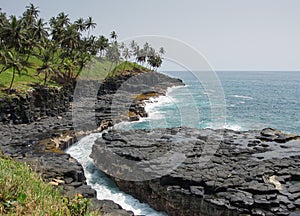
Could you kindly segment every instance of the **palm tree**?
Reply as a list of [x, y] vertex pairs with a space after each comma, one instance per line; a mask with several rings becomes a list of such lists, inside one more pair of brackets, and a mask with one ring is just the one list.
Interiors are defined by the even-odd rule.
[[161, 57], [157, 54], [156, 55], [150, 56], [147, 61], [152, 68], [156, 70], [161, 66], [162, 62], [162, 61]]
[[150, 48], [149, 44], [146, 52], [147, 57], [146, 58], [148, 59], [147, 62], [147, 66], [146, 67], [150, 66], [148, 65], [150, 64], [151, 65], [149, 62], [148, 60], [153, 57], [156, 55], [155, 49], [151, 47]]
[[121, 56], [119, 48], [117, 42], [112, 43], [108, 48], [107, 47], [106, 57], [108, 60], [112, 62], [109, 70], [110, 72], [114, 64], [117, 65], [120, 59], [120, 55]]
[[139, 49], [136, 55], [136, 61], [139, 63], [144, 64], [144, 63], [146, 60], [147, 54], [145, 50], [143, 49]]
[[92, 17], [89, 16], [85, 23], [86, 27], [87, 30], [88, 28], [88, 38], [90, 34], [90, 30], [95, 28], [96, 26], [96, 22], [95, 24], [92, 18]]
[[69, 25], [67, 28], [62, 31], [61, 39], [60, 41], [60, 45], [62, 49], [62, 60], [61, 62], [63, 63], [65, 59], [63, 58], [67, 57], [71, 57], [73, 55], [73, 51], [77, 49], [79, 47], [80, 39], [80, 33], [76, 30], [76, 26], [74, 25]]
[[42, 55], [40, 55], [40, 58], [42, 62], [42, 65], [38, 68], [37, 69], [37, 75], [39, 75], [42, 73], [44, 73], [44, 85], [46, 85], [47, 80], [51, 73], [54, 73], [57, 66], [54, 62], [53, 60], [54, 56], [54, 50], [49, 47], [43, 51]]
[[22, 20], [22, 24], [23, 28], [27, 29], [31, 29], [34, 25], [36, 22], [39, 15], [39, 11], [37, 6], [36, 8], [31, 2], [29, 6], [26, 6], [26, 10], [23, 14]]
[[2, 12], [0, 7], [0, 26], [1, 28], [6, 25], [8, 24], [8, 20], [6, 16], [6, 13]]
[[150, 48], [150, 46], [148, 42], [146, 42], [143, 46], [144, 51], [145, 51], [147, 54]]
[[137, 44], [135, 40], [132, 40], [130, 43], [130, 47], [133, 51], [137, 46]]
[[117, 35], [115, 31], [112, 31], [110, 35], [111, 39], [115, 42], [116, 42], [118, 36]]
[[25, 38], [24, 31], [21, 26], [20, 22], [21, 21], [16, 18], [17, 17], [12, 15], [10, 18], [8, 25], [3, 26], [1, 33], [2, 38], [4, 41], [7, 48], [13, 48], [17, 50], [19, 50], [21, 49]]
[[100, 59], [103, 54], [104, 50], [106, 50], [106, 49], [109, 45], [108, 39], [104, 36], [102, 34], [98, 39], [96, 43], [97, 43], [97, 46], [99, 50], [100, 56], [99, 55]]
[[39, 15], [40, 11], [39, 12], [38, 7], [36, 7], [31, 3], [30, 2], [29, 6], [26, 6], [27, 10], [26, 9], [25, 14], [30, 15], [27, 17], [31, 17], [31, 19], [37, 19]]
[[57, 17], [58, 24], [62, 27], [66, 27], [70, 25], [70, 20], [68, 16], [68, 14], [66, 14], [63, 12], [62, 12], [58, 14]]
[[1, 74], [4, 70], [6, 66], [7, 62], [6, 54], [8, 50], [6, 48], [3, 42], [2, 41], [1, 39], [0, 42], [0, 64], [2, 65], [2, 69], [0, 71]]
[[52, 40], [59, 44], [60, 44], [62, 39], [64, 35], [65, 27], [62, 25], [67, 21], [63, 21], [58, 18], [58, 15], [57, 17], [53, 17], [51, 18], [49, 23], [51, 28], [51, 32]]
[[74, 24], [76, 25], [77, 29], [78, 30], [82, 32], [86, 30], [87, 28], [87, 27], [86, 23], [85, 23], [83, 18], [78, 18], [75, 22]]
[[126, 65], [128, 61], [128, 60], [131, 56], [131, 54], [129, 50], [129, 48], [124, 48], [123, 53], [122, 53], [125, 60], [124, 68], [123, 69], [123, 73], [125, 71]]
[[47, 29], [46, 27], [45, 29], [45, 25], [48, 23], [43, 22], [43, 20], [42, 19], [38, 19], [37, 22], [34, 27], [33, 32], [33, 33], [35, 40], [41, 42], [43, 44], [49, 35]]
[[82, 71], [84, 67], [88, 64], [89, 61], [90, 63], [91, 57], [92, 56], [87, 53], [82, 53], [84, 54], [79, 55], [78, 59], [77, 57], [77, 62], [76, 62], [79, 67], [77, 73], [74, 77], [75, 81], [76, 80]]
[[10, 93], [15, 77], [16, 71], [20, 76], [23, 69], [26, 70], [25, 66], [27, 66], [26, 62], [21, 58], [20, 54], [16, 52], [8, 51], [6, 54], [6, 62], [7, 60], [5, 67], [2, 71], [2, 72], [8, 70], [8, 69], [12, 69], [12, 77], [11, 82], [9, 88], [9, 92], [7, 93]]
[[164, 48], [162, 46], [159, 51], [160, 55], [164, 55], [166, 53]]

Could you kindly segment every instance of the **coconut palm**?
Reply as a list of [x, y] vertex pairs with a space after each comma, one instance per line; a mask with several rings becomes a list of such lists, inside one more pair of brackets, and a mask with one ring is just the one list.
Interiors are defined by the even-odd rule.
[[160, 55], [164, 55], [166, 53], [164, 48], [162, 46], [159, 51]]
[[54, 56], [54, 50], [49, 47], [48, 49], [47, 47], [45, 51], [44, 49], [42, 55], [40, 55], [40, 58], [42, 62], [42, 65], [38, 68], [37, 69], [37, 75], [39, 75], [42, 73], [44, 73], [44, 84], [45, 86], [50, 75], [55, 73], [55, 69], [57, 66], [54, 62], [53, 60]]
[[98, 57], [102, 58], [100, 57], [104, 54], [103, 53], [109, 45], [108, 39], [104, 36], [102, 34], [98, 39], [96, 43], [97, 43], [97, 46], [99, 50], [100, 56]]
[[150, 48], [150, 46], [148, 42], [146, 42], [143, 46], [144, 51], [145, 51], [147, 54]]
[[112, 31], [110, 35], [110, 37], [115, 43], [116, 41], [118, 36], [117, 35], [115, 31]]
[[142, 48], [143, 49], [139, 49], [136, 56], [136, 61], [141, 64], [143, 65], [146, 60], [147, 56], [147, 52]]
[[59, 43], [61, 39], [63, 34], [63, 30], [64, 30], [62, 26], [60, 24], [57, 18], [58, 17], [52, 17], [50, 20], [49, 24], [50, 24], [51, 31], [52, 41], [56, 41], [54, 42]]
[[2, 66], [2, 68], [1, 68], [0, 72], [1, 74], [4, 70], [7, 63], [7, 61], [6, 54], [8, 50], [6, 48], [3, 42], [2, 41], [1, 39], [0, 41], [0, 63]]
[[44, 22], [43, 23], [43, 19], [38, 19], [35, 25], [34, 24], [33, 33], [35, 40], [42, 42], [46, 42], [45, 41], [49, 35], [46, 27], [44, 26], [48, 23]]
[[131, 54], [129, 48], [124, 48], [123, 52], [122, 53], [123, 56], [125, 60], [123, 71], [124, 73], [126, 66], [126, 65], [128, 61], [128, 60], [131, 56]]
[[132, 40], [130, 43], [130, 47], [133, 51], [137, 46], [137, 44], [135, 40]]
[[[135, 57], [135, 63], [137, 62], [137, 59], [140, 49], [139, 45], [133, 40], [133, 42], [132, 40], [130, 44], [131, 52]], [[134, 70], [135, 68], [135, 64], [134, 65]]]
[[88, 38], [90, 35], [90, 30], [95, 28], [96, 27], [96, 23], [93, 21], [92, 17], [89, 16], [85, 23], [86, 27], [86, 28], [88, 31]]
[[156, 55], [156, 53], [155, 49], [148, 45], [148, 47], [146, 53], [147, 57], [146, 55], [147, 62], [147, 66], [146, 67], [150, 66], [149, 65], [149, 61], [148, 60], [152, 57]]
[[77, 79], [85, 66], [89, 63], [91, 59], [91, 55], [88, 54], [88, 53], [84, 53], [80, 55], [75, 59], [77, 59], [76, 64], [77, 62], [78, 68], [76, 75], [75, 73], [74, 80], [76, 80]]
[[17, 72], [20, 76], [22, 70], [26, 70], [25, 66], [28, 66], [27, 62], [25, 62], [19, 53], [11, 51], [7, 51], [6, 56], [6, 64], [2, 72], [7, 70], [12, 69], [12, 77], [11, 82], [9, 88], [9, 94], [12, 88], [15, 77], [15, 75]]
[[32, 3], [28, 6], [26, 6], [26, 10], [23, 14], [23, 15], [21, 19], [21, 23], [23, 28], [29, 30], [33, 27], [36, 22], [39, 15], [39, 11], [37, 6], [36, 8]]
[[6, 13], [2, 12], [0, 7], [0, 28], [1, 28], [6, 25], [7, 25], [9, 21], [8, 20], [6, 16]]
[[25, 36], [24, 28], [23, 30], [20, 23], [20, 22], [21, 21], [16, 18], [17, 17], [12, 15], [11, 17], [10, 15], [9, 23], [2, 28], [1, 31], [1, 36], [4, 41], [5, 45], [10, 49], [11, 48], [15, 48], [16, 50], [20, 50], [22, 47], [24, 42]]
[[58, 14], [57, 17], [58, 24], [62, 27], [66, 27], [70, 25], [70, 22], [69, 15], [64, 13], [65, 12], [62, 12]]
[[83, 18], [78, 18], [75, 22], [74, 24], [76, 25], [77, 29], [78, 30], [82, 32], [86, 30], [87, 28], [87, 26]]
[[35, 7], [31, 2], [28, 7], [27, 5], [26, 8], [27, 10], [23, 13], [25, 14], [29, 15], [27, 16], [30, 17], [32, 19], [37, 19], [39, 15], [40, 11], [39, 12], [38, 7]]
[[110, 72], [114, 64], [117, 65], [120, 60], [121, 55], [120, 52], [117, 42], [115, 42], [111, 44], [107, 49], [106, 53], [106, 57], [108, 60], [112, 62], [109, 70]]
[[147, 60], [148, 64], [155, 70], [161, 66], [162, 62], [162, 58], [157, 54], [155, 55], [150, 56]]

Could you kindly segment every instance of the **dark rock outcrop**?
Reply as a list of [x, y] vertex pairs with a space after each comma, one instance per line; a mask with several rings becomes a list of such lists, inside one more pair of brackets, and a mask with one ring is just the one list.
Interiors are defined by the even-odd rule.
[[195, 129], [187, 128], [175, 128], [171, 129], [138, 130], [130, 131], [110, 131], [103, 134], [102, 138], [97, 140], [91, 155], [98, 167], [112, 177], [122, 190], [149, 204], [157, 210], [165, 211], [170, 215], [296, 215], [300, 214], [299, 196], [300, 198], [300, 143], [299, 136], [285, 134], [277, 130], [267, 129], [260, 131], [253, 131], [237, 132], [228, 130]]
[[[62, 186], [64, 194], [71, 197], [78, 193], [83, 195], [84, 197], [93, 198], [94, 208], [100, 209], [104, 214], [115, 215], [133, 215], [133, 213], [123, 210], [119, 205], [107, 200], [96, 200], [96, 191], [87, 185], [82, 166], [68, 154], [64, 153], [63, 150], [76, 141], [78, 137], [95, 131], [102, 131], [115, 123], [124, 120], [129, 120], [132, 116], [128, 115], [129, 111], [138, 118], [146, 115], [144, 110], [142, 101], [148, 97], [157, 96], [164, 93], [168, 87], [175, 85], [183, 85], [180, 81], [155, 72], [147, 72], [152, 75], [139, 76], [141, 71], [134, 73], [126, 73], [116, 77], [110, 78], [101, 84], [96, 81], [80, 81], [75, 89], [73, 94], [73, 89], [67, 88], [62, 89], [37, 87], [26, 95], [20, 94], [3, 98], [0, 101], [0, 148], [4, 154], [8, 155], [16, 160], [27, 163], [34, 171], [40, 174], [45, 181], [54, 186]], [[125, 100], [128, 109], [125, 114], [122, 104]], [[125, 84], [128, 79], [131, 79], [131, 85]], [[116, 106], [112, 109], [113, 101], [117, 101]], [[142, 94], [151, 89], [151, 94]], [[141, 94], [140, 100], [136, 100], [135, 97]], [[118, 111], [120, 106], [123, 109], [121, 114]], [[126, 85], [126, 88], [120, 89], [122, 84]], [[135, 87], [138, 91], [128, 90]], [[141, 85], [145, 91], [141, 91]], [[112, 110], [117, 111], [112, 114]]]
[[40, 86], [36, 86], [31, 90], [26, 93], [18, 93], [13, 95], [9, 95], [0, 99], [0, 122], [7, 124], [11, 123], [16, 124], [25, 124], [37, 121], [43, 118], [50, 116], [56, 116], [60, 114], [69, 110], [72, 99], [73, 92], [71, 87], [64, 87], [60, 89], [56, 88], [51, 88]]
[[[68, 154], [64, 153], [58, 146], [54, 145], [51, 140], [55, 139], [63, 134], [68, 134], [68, 136], [75, 136], [70, 112], [66, 112], [57, 117], [49, 117], [30, 124], [4, 125], [0, 125], [0, 132], [1, 136], [0, 143], [0, 147], [4, 154], [5, 154], [20, 162], [24, 162], [30, 166], [32, 170], [40, 174], [44, 181], [56, 187], [62, 187], [64, 195], [71, 197], [78, 193], [88, 198], [93, 198], [94, 207], [100, 209], [104, 213], [118, 213], [118, 215], [130, 216], [134, 213], [125, 211], [118, 205], [110, 201], [102, 201], [96, 200], [96, 191], [86, 184], [86, 180], [82, 166]], [[73, 137], [69, 144], [71, 144], [77, 140]]]

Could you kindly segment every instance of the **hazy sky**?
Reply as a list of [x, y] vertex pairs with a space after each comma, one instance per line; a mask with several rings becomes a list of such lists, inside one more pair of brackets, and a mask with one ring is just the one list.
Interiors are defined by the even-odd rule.
[[[67, 0], [0, 0], [0, 7], [8, 14], [14, 14], [21, 15], [27, 5], [31, 2], [40, 8], [41, 16], [47, 20], [62, 11], [68, 14], [73, 18], [92, 16], [97, 24], [97, 28], [93, 31], [93, 35], [108, 35], [114, 29], [118, 34], [120, 39], [142, 35], [161, 35], [176, 38], [189, 44], [204, 55], [214, 70], [220, 70], [300, 70], [300, 0], [180, 0], [153, 0], [149, 1], [143, 0], [91, 0], [87, 1]], [[171, 66], [165, 65], [163, 69], [172, 69]]]

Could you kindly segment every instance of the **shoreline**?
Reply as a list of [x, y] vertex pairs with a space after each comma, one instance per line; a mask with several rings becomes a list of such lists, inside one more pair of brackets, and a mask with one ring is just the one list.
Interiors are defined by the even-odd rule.
[[[274, 158], [274, 154], [284, 148], [290, 149], [295, 141], [299, 143], [300, 136], [284, 134], [277, 130], [268, 128], [260, 131], [254, 131], [238, 132], [230, 130], [195, 129], [191, 128], [181, 127], [177, 128], [144, 130], [135, 130], [133, 134], [121, 130], [109, 131], [96, 141], [92, 151], [92, 157], [96, 166], [101, 170], [108, 170], [109, 175], [122, 190], [140, 200], [149, 203], [154, 209], [166, 212], [170, 215], [178, 216], [193, 215], [231, 215], [236, 216], [241, 214], [262, 215], [298, 215], [300, 211], [300, 155], [284, 155]], [[151, 160], [164, 155], [173, 148], [177, 152], [183, 152], [186, 159], [177, 167], [170, 172], [165, 173], [156, 177], [152, 177], [151, 170], [156, 170], [158, 160], [152, 165]], [[220, 146], [206, 165], [201, 166], [199, 158], [203, 152], [205, 145]], [[141, 164], [139, 170], [133, 169], [130, 179], [127, 174], [129, 168], [123, 169], [118, 163], [126, 164], [126, 158], [132, 158], [136, 163]], [[110, 153], [118, 155], [124, 158], [116, 160], [114, 166], [110, 166], [110, 162], [106, 162], [100, 157]], [[151, 178], [144, 180], [139, 180], [139, 172], [144, 172], [144, 176], [150, 176]], [[168, 170], [168, 164], [160, 162], [159, 166], [163, 172], [164, 166]], [[224, 142], [220, 142], [220, 133], [224, 133]], [[123, 142], [120, 148], [120, 138]], [[138, 179], [132, 181], [131, 177]]]
[[[15, 142], [6, 144], [3, 138], [0, 144], [2, 150], [17, 160], [25, 162], [31, 166], [33, 170], [40, 172], [44, 180], [51, 182], [58, 178], [63, 180], [63, 183], [58, 186], [64, 186], [64, 193], [70, 195], [75, 193], [79, 193], [86, 197], [93, 198], [94, 203], [105, 212], [118, 212], [119, 215], [133, 215], [133, 213], [123, 210], [117, 205], [109, 201], [100, 201], [95, 199], [96, 195], [96, 191], [87, 185], [82, 166], [78, 161], [61, 151], [52, 151], [58, 147], [62, 149], [66, 148], [75, 142], [75, 131], [72, 120], [72, 112], [63, 113], [59, 116], [45, 118], [31, 124], [21, 125], [10, 125], [4, 135], [8, 135], [12, 132], [13, 136], [9, 138]], [[163, 191], [167, 188], [160, 184], [161, 179], [151, 182], [145, 182], [139, 186], [133, 183], [128, 182], [112, 177], [120, 188], [125, 192], [134, 196], [140, 200], [148, 203], [156, 209], [166, 211], [171, 215], [184, 215], [188, 214], [185, 210], [191, 210], [191, 207], [181, 207], [177, 204], [167, 201]], [[167, 179], [168, 196], [177, 196], [180, 191], [184, 191], [179, 196], [181, 200], [185, 200], [192, 194], [197, 197], [198, 203], [194, 203], [192, 215], [196, 215], [203, 196], [209, 185], [209, 191], [214, 190], [214, 184], [208, 183], [201, 183], [192, 178], [187, 180], [182, 173], [180, 176], [167, 176], [163, 178], [164, 182]], [[111, 116], [106, 114], [109, 107], [107, 102], [111, 101], [115, 92], [110, 83], [106, 83], [97, 98], [96, 110], [96, 115], [97, 127], [89, 127], [89, 121], [82, 122], [86, 131], [79, 135], [82, 136], [90, 133], [94, 130], [102, 130], [111, 126], [115, 122], [121, 122], [125, 119], [130, 120], [130, 116], [126, 115], [118, 116], [118, 121], [112, 121]], [[299, 137], [291, 137], [280, 132], [272, 129], [265, 131], [252, 131], [238, 132], [225, 129], [225, 133], [234, 134], [230, 136], [242, 136], [246, 133], [260, 133], [260, 135], [256, 135], [249, 142], [241, 138], [247, 145], [255, 149], [250, 151], [246, 148], [237, 150], [243, 154], [262, 153], [267, 152], [270, 145], [266, 145], [266, 141], [270, 142], [283, 143], [282, 145], [292, 139], [299, 139]], [[290, 198], [288, 202], [268, 200], [267, 203], [274, 207], [278, 208], [278, 202], [280, 208], [276, 210], [283, 214], [286, 214], [286, 208], [293, 209], [298, 209], [298, 197], [293, 193], [290, 194], [295, 198]], [[205, 208], [212, 210], [216, 208], [222, 211], [228, 207], [227, 199], [222, 198], [222, 202], [211, 197], [206, 202]], [[130, 107], [132, 111], [136, 111], [134, 114], [144, 117], [146, 115], [143, 101], [150, 95], [146, 94], [138, 97], [144, 100], [136, 100], [135, 103]], [[300, 172], [286, 170], [286, 172], [292, 177], [284, 179], [284, 183], [288, 183], [287, 187], [290, 191], [289, 181], [300, 180]], [[225, 150], [229, 146], [231, 150], [233, 144], [240, 139], [231, 138], [225, 142]], [[184, 138], [185, 128], [172, 128], [170, 136], [182, 131]], [[196, 182], [195, 185], [188, 185], [189, 190], [180, 184], [181, 180], [185, 184], [188, 182]], [[256, 208], [254, 213], [269, 213], [268, 209], [264, 209]], [[278, 196], [277, 192], [271, 189], [272, 193], [268, 189], [264, 189], [265, 193]], [[166, 86], [162, 83], [158, 94], [163, 94], [168, 91], [163, 90]], [[208, 139], [205, 135], [197, 136], [202, 142]], [[200, 133], [207, 131], [215, 132], [219, 130], [199, 129]], [[146, 189], [151, 194], [138, 194]], [[235, 204], [238, 208], [244, 205], [240, 201]], [[254, 202], [258, 202], [258, 208], [261, 200], [257, 198], [253, 198]], [[257, 136], [263, 137], [258, 143], [252, 140], [257, 140]], [[299, 162], [297, 156], [293, 159], [295, 164]], [[243, 197], [246, 193], [242, 192], [239, 196]], [[174, 210], [173, 205], [181, 208]], [[153, 193], [158, 199], [152, 199]], [[258, 188], [253, 189], [253, 191], [262, 190]], [[191, 129], [193, 134], [197, 129]], [[282, 167], [281, 163], [275, 166]], [[246, 194], [250, 196], [249, 189]], [[268, 187], [274, 187], [270, 183]], [[227, 214], [231, 212], [227, 208]], [[240, 209], [238, 211], [243, 211], [246, 209]], [[262, 181], [260, 176], [259, 184]], [[109, 141], [113, 144], [113, 139]], [[223, 163], [222, 160], [217, 163]], [[110, 82], [114, 83], [115, 79]], [[123, 147], [125, 152], [126, 146]], [[290, 160], [285, 163], [289, 164]], [[192, 198], [188, 203], [193, 201]], [[90, 107], [88, 103], [86, 107]], [[231, 153], [227, 154], [231, 157]], [[157, 133], [160, 133], [158, 128]], [[294, 191], [298, 190], [290, 189]]]
[[[82, 166], [78, 162], [63, 151], [65, 149], [76, 142], [78, 134], [73, 125], [72, 115], [72, 111], [68, 111], [57, 114], [52, 117], [48, 116], [44, 118], [39, 118], [31, 123], [27, 124], [0, 124], [2, 136], [3, 137], [0, 141], [0, 147], [4, 154], [9, 156], [18, 161], [23, 162], [30, 166], [32, 170], [40, 174], [44, 181], [50, 184], [63, 188], [63, 194], [71, 197], [77, 194], [81, 194], [86, 198], [92, 198], [93, 204], [93, 208], [100, 209], [104, 214], [109, 213], [113, 213], [126, 216], [133, 215], [133, 213], [122, 209], [119, 205], [107, 200], [99, 200], [95, 199], [96, 195], [96, 191], [87, 185]], [[109, 104], [107, 104], [111, 99], [110, 95], [114, 93], [117, 86], [111, 84], [123, 82], [128, 78], [128, 73], [124, 76], [120, 76], [111, 80], [107, 83], [102, 83], [102, 87], [98, 93], [97, 99], [98, 103], [96, 110], [96, 115], [97, 127], [91, 127], [87, 124], [79, 134], [79, 138], [96, 130], [102, 131], [112, 125], [111, 116], [106, 114]], [[155, 72], [144, 73], [149, 76], [153, 76], [158, 80], [164, 80], [169, 84], [174, 83], [171, 85], [179, 84], [180, 81]], [[136, 103], [134, 109], [137, 115], [143, 115], [140, 103]], [[164, 92], [165, 84], [161, 84], [159, 95]], [[136, 76], [141, 82], [146, 81], [148, 78]], [[121, 120], [128, 117], [126, 116], [117, 116]], [[94, 84], [100, 86], [93, 82], [87, 85]]]

